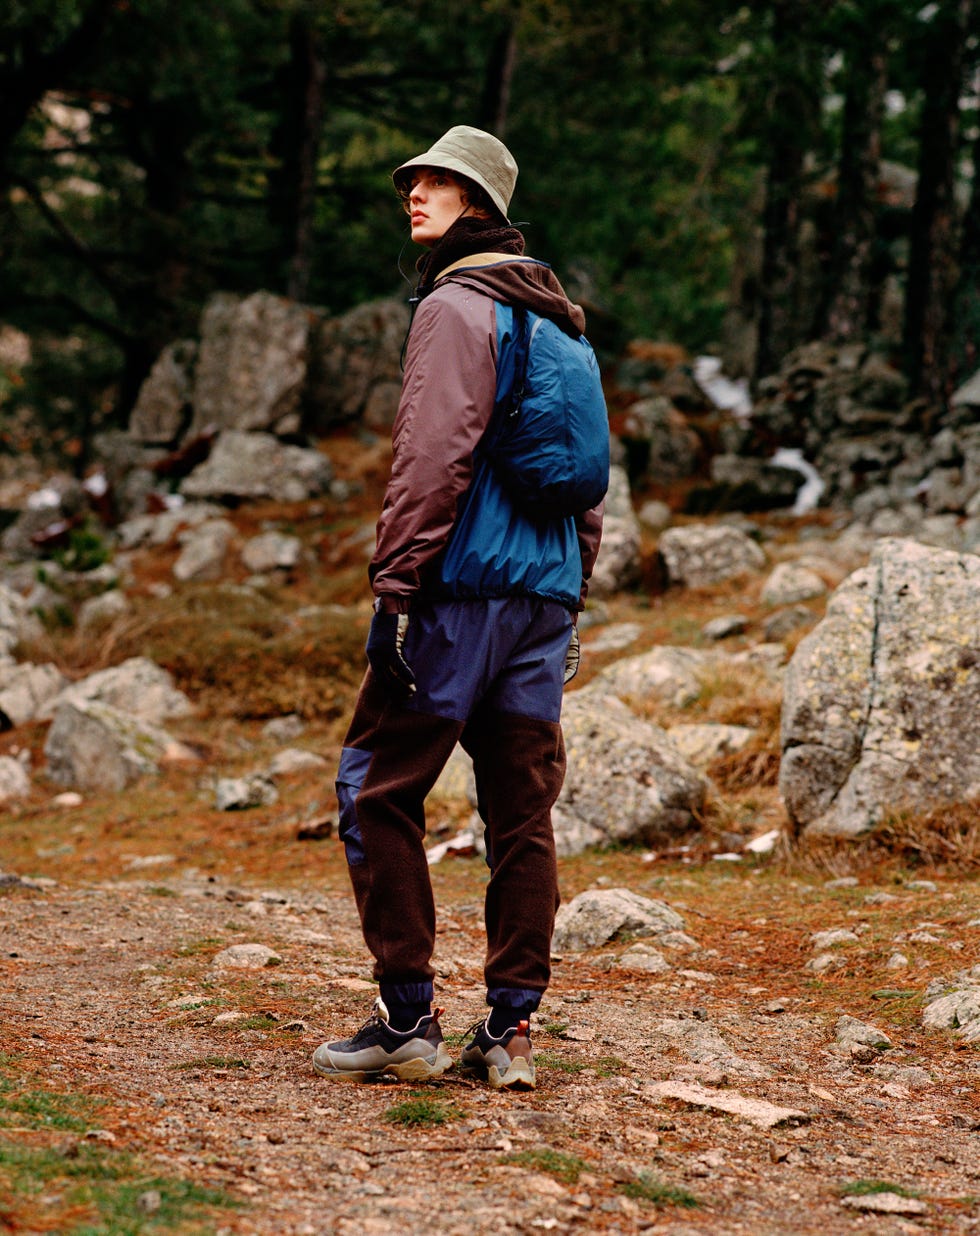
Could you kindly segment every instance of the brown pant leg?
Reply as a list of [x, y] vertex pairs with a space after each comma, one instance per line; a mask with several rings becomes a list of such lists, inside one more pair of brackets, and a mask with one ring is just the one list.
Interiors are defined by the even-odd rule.
[[473, 759], [481, 814], [485, 823], [491, 876], [486, 895], [485, 915], [487, 932], [486, 984], [489, 990], [503, 988], [544, 992], [550, 979], [550, 953], [555, 914], [559, 903], [557, 865], [550, 811], [561, 789], [565, 771], [565, 755], [560, 724], [482, 708], [471, 719], [460, 741]]
[[[368, 671], [345, 742], [338, 793], [342, 800], [342, 830], [347, 848], [349, 869], [365, 941], [375, 959], [374, 977], [392, 982], [432, 979], [433, 972], [430, 962], [435, 940], [435, 909], [424, 845], [425, 826], [424, 801], [448, 759], [463, 727], [459, 721], [413, 711], [389, 700]], [[354, 762], [363, 759], [359, 784], [341, 786], [344, 764], [353, 753]]]

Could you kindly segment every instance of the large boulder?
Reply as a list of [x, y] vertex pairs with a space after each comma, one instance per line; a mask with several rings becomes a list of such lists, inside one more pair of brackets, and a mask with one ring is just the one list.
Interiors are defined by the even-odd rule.
[[610, 470], [609, 487], [605, 502], [602, 537], [599, 552], [589, 587], [589, 595], [595, 597], [608, 596], [637, 582], [640, 572], [641, 533], [638, 519], [633, 508], [628, 477], [624, 468], [614, 464]]
[[83, 709], [90, 703], [105, 704], [135, 717], [153, 722], [189, 715], [193, 710], [193, 705], [187, 696], [176, 688], [171, 673], [148, 658], [133, 657], [115, 666], [96, 672], [66, 688], [52, 700], [44, 715], [51, 717], [59, 707], [69, 703]]
[[300, 427], [301, 402], [307, 373], [307, 350], [312, 314], [307, 307], [261, 290], [245, 298], [219, 292], [209, 300], [202, 315], [200, 344], [193, 385], [193, 417], [187, 436], [192, 438], [208, 429], [269, 430], [279, 433], [296, 432]]
[[306, 418], [308, 431], [319, 434], [339, 423], [358, 420], [375, 429], [388, 428], [393, 423], [401, 392], [400, 358], [409, 322], [409, 310], [402, 299], [383, 299], [357, 306], [342, 316], [318, 322], [312, 336]]
[[146, 775], [157, 772], [162, 761], [194, 758], [192, 752], [163, 729], [106, 704], [90, 701], [61, 704], [56, 711], [44, 748], [51, 780], [70, 789], [94, 791], [119, 791]]
[[798, 647], [786, 672], [782, 718], [780, 791], [793, 822], [809, 834], [860, 835], [893, 810], [980, 797], [980, 746], [977, 742], [977, 718], [980, 713], [980, 557], [932, 548], [907, 540], [884, 539], [876, 543], [868, 566], [851, 574], [832, 596], [825, 617]]
[[761, 570], [766, 564], [765, 552], [744, 532], [735, 526], [698, 524], [670, 528], [663, 533], [658, 544], [670, 583], [693, 588], [706, 587]]
[[38, 638], [42, 632], [42, 627], [36, 615], [32, 613], [30, 604], [19, 592], [0, 584], [0, 662], [11, 660], [14, 650], [21, 641]]
[[567, 757], [567, 770], [564, 785], [552, 814], [558, 853], [565, 855], [577, 853], [589, 846], [614, 843], [649, 843], [682, 836], [696, 827], [696, 815], [703, 805], [708, 785], [703, 777], [681, 756], [662, 728], [637, 718], [621, 701], [597, 685], [570, 694], [565, 701], [562, 720]]
[[192, 340], [178, 340], [165, 347], [141, 386], [129, 421], [129, 435], [140, 442], [165, 446], [175, 443], [180, 437], [190, 418], [194, 363], [197, 353], [197, 343]]
[[42, 664], [25, 663], [17, 664], [0, 664], [0, 729], [12, 728], [41, 717], [47, 702], [55, 697], [66, 685], [66, 680], [56, 666], [50, 663]]
[[284, 444], [271, 434], [228, 430], [220, 434], [207, 460], [194, 469], [181, 485], [181, 493], [187, 497], [199, 499], [259, 500], [266, 499], [284, 503], [304, 501], [325, 491], [333, 479], [332, 465], [326, 455], [314, 449]]
[[699, 439], [682, 414], [662, 394], [641, 399], [629, 407], [624, 415], [620, 435], [628, 444], [627, 449], [631, 455], [642, 454], [645, 458], [645, 470], [657, 482], [690, 477], [696, 469], [699, 451]]

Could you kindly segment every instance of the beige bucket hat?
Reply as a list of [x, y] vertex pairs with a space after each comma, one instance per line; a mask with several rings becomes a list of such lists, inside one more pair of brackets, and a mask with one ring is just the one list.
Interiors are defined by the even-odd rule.
[[465, 176], [485, 190], [506, 221], [510, 202], [518, 175], [518, 166], [507, 147], [494, 136], [482, 130], [460, 124], [451, 128], [426, 151], [396, 168], [391, 175], [397, 189], [402, 193], [408, 192], [412, 171], [422, 167], [442, 168]]

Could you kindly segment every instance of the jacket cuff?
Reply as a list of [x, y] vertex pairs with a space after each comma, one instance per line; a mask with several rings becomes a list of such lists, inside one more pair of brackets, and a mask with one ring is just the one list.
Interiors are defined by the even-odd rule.
[[376, 596], [373, 607], [375, 613], [401, 614], [409, 612], [411, 607], [411, 599], [390, 594], [383, 594]]

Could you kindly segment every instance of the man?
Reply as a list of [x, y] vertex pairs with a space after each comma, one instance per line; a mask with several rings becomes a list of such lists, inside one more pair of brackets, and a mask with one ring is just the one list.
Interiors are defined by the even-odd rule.
[[368, 667], [342, 753], [337, 782], [340, 828], [366, 943], [373, 955], [381, 992], [372, 1017], [352, 1038], [320, 1045], [313, 1066], [324, 1076], [364, 1080], [386, 1073], [410, 1080], [437, 1076], [452, 1065], [432, 1003], [435, 911], [424, 846], [424, 801], [458, 741], [472, 758], [491, 874], [485, 902], [487, 1014], [462, 1052], [461, 1067], [484, 1075], [495, 1088], [531, 1089], [536, 1083], [528, 1022], [550, 980], [550, 942], [559, 898], [551, 809], [562, 785], [566, 761], [559, 722], [563, 684], [578, 668], [576, 625], [600, 541], [601, 506], [574, 519], [533, 520], [512, 502], [480, 446], [494, 413], [502, 306], [522, 306], [557, 323], [570, 336], [580, 336], [585, 320], [547, 266], [524, 256], [524, 237], [506, 219], [518, 169], [508, 149], [489, 133], [457, 125], [420, 156], [398, 167], [392, 176], [409, 212], [412, 238], [430, 250], [420, 263], [417, 308], [408, 340], [402, 394], [393, 430], [393, 461], [369, 574], [376, 605], [367, 645]]

